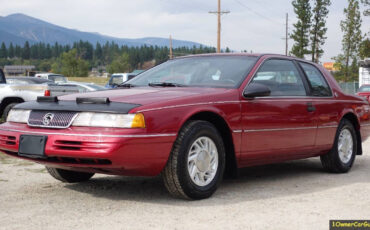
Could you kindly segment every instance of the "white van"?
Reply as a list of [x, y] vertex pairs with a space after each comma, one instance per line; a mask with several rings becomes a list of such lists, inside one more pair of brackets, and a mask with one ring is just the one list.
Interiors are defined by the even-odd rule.
[[40, 78], [47, 79], [53, 81], [55, 83], [67, 83], [67, 81], [66, 77], [60, 74], [48, 73], [39, 73], [35, 75], [35, 77]]

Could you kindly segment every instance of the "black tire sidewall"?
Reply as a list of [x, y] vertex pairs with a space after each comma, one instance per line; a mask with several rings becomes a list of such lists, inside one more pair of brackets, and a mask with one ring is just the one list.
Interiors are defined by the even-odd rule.
[[[333, 156], [337, 164], [342, 170], [347, 171], [351, 168], [354, 162], [356, 154], [357, 154], [357, 139], [356, 132], [353, 126], [349, 121], [345, 120], [343, 120], [340, 125], [338, 129], [338, 131], [336, 135], [335, 144], [333, 147], [334, 148], [333, 151], [334, 152]], [[352, 137], [353, 145], [353, 152], [350, 161], [346, 163], [342, 162], [342, 161], [339, 156], [338, 147], [339, 136], [340, 134], [344, 129], [346, 129], [351, 132]]]
[[15, 105], [20, 104], [18, 103], [10, 103], [12, 104], [8, 104], [5, 108], [2, 115], [3, 120], [6, 120], [8, 115], [10, 111]]
[[[186, 195], [194, 199], [201, 199], [209, 196], [213, 194], [222, 180], [223, 175], [225, 166], [225, 151], [223, 141], [221, 136], [215, 127], [211, 123], [207, 122], [198, 122], [191, 127], [185, 134], [179, 149], [178, 158], [178, 172], [180, 184], [184, 191]], [[190, 177], [188, 170], [187, 162], [188, 158], [188, 154], [191, 146], [198, 138], [203, 136], [211, 139], [215, 144], [217, 148], [218, 156], [218, 167], [217, 172], [211, 183], [205, 186], [199, 186], [194, 183]]]

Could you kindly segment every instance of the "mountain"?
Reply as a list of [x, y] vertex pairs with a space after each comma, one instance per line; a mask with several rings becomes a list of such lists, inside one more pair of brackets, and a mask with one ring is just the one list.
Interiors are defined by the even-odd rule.
[[[73, 42], [81, 40], [88, 41], [93, 44], [99, 42], [102, 44], [113, 41], [119, 45], [136, 46], [149, 45], [168, 46], [169, 42], [167, 38], [150, 37], [135, 39], [119, 38], [102, 35], [98, 33], [84, 32], [59, 26], [22, 14], [12, 14], [5, 17], [0, 17], [0, 43], [3, 42], [7, 45], [11, 42], [14, 44], [22, 45], [28, 40], [31, 44], [40, 42], [53, 44], [56, 42], [63, 45], [69, 44], [73, 44]], [[187, 47], [200, 46], [201, 44], [196, 42], [177, 40], [173, 40], [173, 48], [185, 46]]]

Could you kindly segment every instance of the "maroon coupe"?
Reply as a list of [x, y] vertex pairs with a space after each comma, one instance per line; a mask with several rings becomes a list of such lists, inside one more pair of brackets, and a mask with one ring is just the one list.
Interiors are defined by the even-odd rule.
[[168, 191], [175, 196], [188, 199], [200, 199], [209, 197], [215, 192], [225, 173], [233, 173], [237, 168], [320, 156], [323, 167], [330, 172], [343, 173], [348, 172], [354, 163], [355, 155], [362, 155], [362, 142], [366, 140], [370, 132], [369, 103], [362, 98], [344, 94], [334, 79], [322, 66], [296, 58], [278, 55], [236, 54], [209, 54], [183, 57], [168, 61], [141, 74], [113, 90], [57, 97], [40, 97], [37, 101], [20, 104], [11, 110], [6, 123], [0, 125], [0, 150], [6, 154], [44, 164], [51, 175], [62, 182], [80, 182], [88, 180], [96, 173], [139, 176], [154, 176], [161, 173]]

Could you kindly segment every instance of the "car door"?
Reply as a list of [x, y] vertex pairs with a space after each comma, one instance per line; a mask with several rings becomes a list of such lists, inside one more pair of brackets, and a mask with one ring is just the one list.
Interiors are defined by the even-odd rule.
[[318, 127], [317, 131], [316, 146], [316, 151], [327, 151], [332, 147], [338, 125], [337, 119], [340, 115], [343, 106], [341, 102], [334, 99], [332, 90], [319, 69], [313, 65], [305, 62], [299, 62], [299, 64], [308, 81], [310, 89], [314, 107], [316, 108], [317, 124]]
[[241, 164], [246, 165], [253, 165], [262, 164], [303, 157], [305, 155], [309, 154], [310, 150], [314, 147], [316, 130], [315, 109], [312, 105], [312, 101], [308, 95], [309, 91], [307, 81], [303, 76], [296, 63], [288, 59], [267, 59], [260, 67], [249, 83], [250, 84], [255, 83], [262, 84], [270, 88], [271, 94], [268, 96], [242, 100], [242, 117], [243, 129], [241, 151]]

